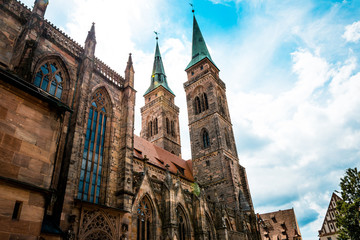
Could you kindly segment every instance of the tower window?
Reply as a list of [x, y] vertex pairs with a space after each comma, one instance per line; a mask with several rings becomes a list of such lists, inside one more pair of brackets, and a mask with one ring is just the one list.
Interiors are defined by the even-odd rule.
[[194, 107], [195, 113], [196, 115], [208, 109], [209, 108], [208, 101], [206, 93], [204, 93], [200, 95], [195, 97], [194, 102]]
[[16, 201], [15, 204], [13, 211], [12, 218], [12, 220], [18, 220], [20, 219], [20, 215], [23, 202], [19, 201]]
[[171, 134], [174, 138], [175, 136], [175, 121], [171, 121]]
[[39, 67], [36, 72], [35, 79], [34, 77], [33, 84], [38, 87], [59, 99], [61, 99], [63, 88], [64, 81], [63, 80], [63, 74], [58, 66], [57, 62], [52, 61], [54, 62], [47, 62]]
[[197, 95], [197, 97], [195, 97], [194, 104], [195, 114], [197, 114], [201, 113], [201, 108], [200, 99]]
[[95, 92], [92, 99], [88, 116], [87, 127], [84, 147], [81, 167], [79, 187], [78, 190], [78, 198], [87, 201], [95, 203], [99, 203], [100, 188], [101, 184], [104, 150], [107, 116], [107, 103], [104, 92], [100, 89]]
[[210, 141], [208, 131], [205, 129], [204, 129], [202, 134], [203, 146], [205, 148], [211, 147], [210, 146]]
[[208, 101], [206, 93], [203, 93], [204, 108], [204, 110], [207, 110], [209, 108], [208, 105]]
[[149, 137], [153, 136], [153, 124], [151, 120], [148, 124], [148, 133]]
[[158, 134], [158, 120], [159, 119], [155, 118], [154, 123], [154, 135]]
[[200, 70], [203, 70], [203, 65], [201, 65], [200, 68]]
[[167, 134], [170, 134], [170, 125], [169, 120], [170, 119], [166, 118], [166, 128]]

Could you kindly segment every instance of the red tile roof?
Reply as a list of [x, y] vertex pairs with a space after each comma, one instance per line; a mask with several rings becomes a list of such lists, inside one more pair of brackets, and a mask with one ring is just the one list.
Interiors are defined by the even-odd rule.
[[134, 157], [140, 159], [144, 159], [145, 155], [149, 159], [148, 162], [149, 163], [165, 170], [168, 163], [169, 167], [169, 171], [173, 173], [173, 174], [177, 174], [178, 170], [183, 169], [184, 173], [179, 175], [188, 180], [193, 182], [194, 178], [192, 174], [192, 164], [191, 160], [185, 160], [157, 146], [138, 136], [134, 135]]
[[281, 236], [285, 234], [288, 236], [288, 239], [299, 238], [301, 239], [301, 235], [299, 227], [296, 218], [295, 214], [294, 209], [288, 209], [286, 210], [281, 210], [274, 212], [259, 214], [258, 215], [260, 230], [261, 235], [262, 239], [268, 239], [270, 236], [272, 240], [276, 236]]

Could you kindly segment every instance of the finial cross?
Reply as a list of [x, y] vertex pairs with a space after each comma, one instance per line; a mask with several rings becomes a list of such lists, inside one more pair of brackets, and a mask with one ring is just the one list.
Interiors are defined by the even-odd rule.
[[168, 171], [170, 166], [169, 164], [166, 164], [165, 167]]

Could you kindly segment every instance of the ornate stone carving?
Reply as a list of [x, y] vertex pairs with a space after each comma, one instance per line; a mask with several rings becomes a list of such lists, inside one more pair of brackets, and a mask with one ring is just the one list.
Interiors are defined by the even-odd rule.
[[119, 220], [117, 216], [111, 214], [104, 211], [100, 209], [84, 209], [82, 213], [83, 215], [79, 233], [79, 239], [93, 240], [104, 239], [118, 239], [119, 235], [117, 230], [117, 224], [116, 224]]

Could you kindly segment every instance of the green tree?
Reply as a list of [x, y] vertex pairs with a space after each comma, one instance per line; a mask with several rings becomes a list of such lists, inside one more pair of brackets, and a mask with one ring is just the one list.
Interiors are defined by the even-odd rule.
[[338, 213], [336, 217], [337, 226], [340, 228], [338, 240], [345, 240], [349, 239], [354, 240], [360, 240], [360, 172], [358, 172], [357, 168], [352, 169], [350, 168], [346, 170], [345, 176], [341, 180], [340, 184], [341, 190], [341, 196], [342, 200], [338, 201], [336, 209], [337, 209]]

